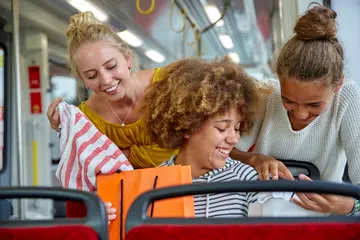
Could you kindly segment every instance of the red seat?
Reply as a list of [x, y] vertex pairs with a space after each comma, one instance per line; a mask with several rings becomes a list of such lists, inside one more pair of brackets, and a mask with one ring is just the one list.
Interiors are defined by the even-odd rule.
[[0, 199], [5, 198], [44, 198], [64, 201], [69, 200], [74, 203], [73, 207], [79, 206], [87, 210], [85, 216], [80, 215], [76, 216], [81, 218], [66, 219], [62, 218], [50, 220], [12, 220], [0, 221], [0, 239], [3, 240], [49, 239], [62, 240], [78, 240], [83, 239], [98, 240], [108, 240], [108, 231], [107, 218], [104, 205], [97, 195], [91, 193], [75, 190], [56, 188], [32, 187], [18, 187], [16, 188], [4, 187], [0, 189]]
[[295, 224], [275, 224], [235, 225], [205, 225], [181, 226], [177, 225], [171, 226], [162, 225], [156, 226], [149, 226], [145, 225], [136, 227], [130, 230], [126, 236], [126, 240], [140, 240], [147, 239], [166, 240], [170, 239], [175, 240], [193, 239], [200, 240], [263, 240], [269, 239], [280, 240], [328, 240], [332, 239], [351, 240], [355, 240], [360, 239], [360, 223], [352, 223], [348, 224], [336, 223], [317, 223]]
[[32, 240], [36, 239], [40, 240], [40, 239], [63, 240], [79, 240], [83, 239], [90, 240], [98, 240], [99, 238], [97, 232], [90, 227], [78, 225], [72, 226], [54, 226], [48, 227], [16, 228], [0, 228], [0, 240]]
[[181, 219], [167, 218], [148, 218], [146, 212], [148, 207], [154, 201], [174, 197], [197, 194], [236, 192], [268, 192], [272, 191], [285, 192], [293, 191], [296, 192], [312, 192], [352, 196], [360, 200], [360, 187], [354, 185], [333, 183], [317, 181], [312, 182], [302, 181], [290, 181], [283, 180], [279, 181], [261, 181], [229, 182], [194, 184], [158, 189], [144, 193], [135, 200], [129, 210], [126, 223], [126, 240], [139, 240], [148, 239], [165, 240], [169, 239], [176, 240], [185, 239], [208, 240], [236, 240], [263, 240], [267, 239], [282, 240], [297, 240], [304, 239], [325, 240], [334, 239], [351, 240], [360, 239], [360, 216], [338, 216], [322, 217], [300, 218], [293, 217], [235, 218], [185, 218]]

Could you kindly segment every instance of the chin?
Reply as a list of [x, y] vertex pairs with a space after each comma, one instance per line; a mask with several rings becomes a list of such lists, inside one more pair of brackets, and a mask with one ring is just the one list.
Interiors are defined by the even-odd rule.
[[218, 160], [217, 162], [212, 164], [213, 165], [213, 169], [220, 169], [224, 167], [226, 162], [226, 158], [225, 160], [221, 161]]

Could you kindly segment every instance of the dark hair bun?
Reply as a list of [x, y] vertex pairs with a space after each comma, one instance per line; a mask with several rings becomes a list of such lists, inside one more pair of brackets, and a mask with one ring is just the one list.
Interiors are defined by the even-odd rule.
[[322, 7], [319, 3], [318, 5], [308, 10], [304, 15], [300, 17], [295, 26], [294, 31], [296, 33], [296, 37], [303, 40], [329, 39], [333, 39], [336, 38], [337, 30], [336, 22], [335, 20], [337, 15], [336, 12], [328, 8]]

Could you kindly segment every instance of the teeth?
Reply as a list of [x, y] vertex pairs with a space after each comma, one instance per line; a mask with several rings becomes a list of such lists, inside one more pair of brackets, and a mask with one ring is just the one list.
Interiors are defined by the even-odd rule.
[[216, 148], [218, 151], [224, 154], [229, 155], [230, 151], [231, 150], [224, 150], [220, 148]]
[[105, 90], [107, 92], [112, 92], [113, 91], [117, 88], [118, 84], [118, 82], [116, 85], [112, 87]]

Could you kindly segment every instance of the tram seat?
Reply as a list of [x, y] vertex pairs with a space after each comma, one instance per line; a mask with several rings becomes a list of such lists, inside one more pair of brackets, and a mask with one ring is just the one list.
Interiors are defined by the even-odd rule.
[[82, 239], [95, 240], [108, 240], [108, 233], [107, 218], [104, 205], [97, 195], [90, 193], [81, 191], [58, 188], [36, 187], [0, 187], [0, 199], [9, 198], [43, 198], [63, 201], [68, 200], [84, 203], [87, 209], [86, 217], [82, 218], [65, 219], [65, 218], [46, 220], [18, 220], [14, 219], [12, 220], [0, 221], [0, 240], [27, 240], [33, 239], [78, 240]]
[[280, 161], [284, 163], [284, 164], [290, 171], [296, 180], [300, 174], [304, 174], [314, 180], [319, 180], [320, 178], [320, 173], [318, 169], [313, 163], [309, 162], [299, 161], [295, 160], [291, 160], [277, 159]]
[[226, 240], [234, 239], [259, 240], [271, 239], [282, 240], [289, 239], [293, 240], [308, 239], [318, 240], [339, 239], [349, 240], [352, 239], [360, 239], [360, 216], [338, 216], [322, 217], [298, 218], [294, 217], [242, 218], [200, 218], [174, 219], [148, 218], [146, 214], [147, 208], [153, 201], [168, 198], [186, 195], [211, 193], [240, 192], [251, 192], [286, 191], [307, 192], [330, 193], [342, 195], [350, 195], [360, 199], [360, 188], [356, 186], [316, 181], [312, 182], [304, 182], [286, 181], [278, 181], [275, 186], [272, 181], [254, 181], [238, 183], [227, 182], [190, 185], [159, 189], [147, 192], [138, 197], [134, 202], [131, 207], [128, 214], [126, 224], [126, 240], [155, 239], [159, 240], [172, 239], [182, 239], [213, 240], [217, 239]]

